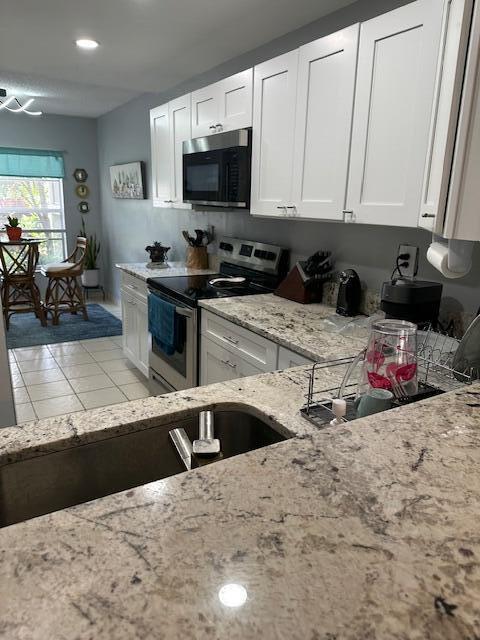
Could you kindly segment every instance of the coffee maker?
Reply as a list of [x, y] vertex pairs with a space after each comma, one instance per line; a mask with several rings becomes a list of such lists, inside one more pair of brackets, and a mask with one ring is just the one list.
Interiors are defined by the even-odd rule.
[[337, 305], [336, 310], [337, 314], [350, 317], [358, 314], [359, 310], [361, 295], [361, 285], [359, 277], [355, 270], [351, 269], [347, 269], [340, 273], [340, 284], [337, 299]]
[[442, 290], [442, 284], [434, 282], [402, 278], [383, 283], [381, 293], [381, 308], [386, 314], [386, 318], [392, 318], [410, 321], [422, 327], [428, 325], [437, 326]]

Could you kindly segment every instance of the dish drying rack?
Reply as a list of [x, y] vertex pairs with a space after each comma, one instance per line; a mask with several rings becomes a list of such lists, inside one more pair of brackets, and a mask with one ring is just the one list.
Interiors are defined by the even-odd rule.
[[[460, 388], [466, 384], [470, 384], [480, 377], [480, 372], [478, 368], [460, 371], [453, 366], [455, 353], [460, 343], [458, 339], [436, 332], [430, 328], [424, 331], [419, 331], [417, 335], [417, 367], [418, 393], [412, 396], [394, 400], [393, 407], [407, 404]], [[326, 427], [335, 416], [332, 408], [332, 399], [340, 397], [339, 392], [345, 384], [343, 396], [347, 405], [346, 415], [341, 419], [344, 423], [357, 419], [354, 404], [357, 381], [345, 385], [348, 369], [358, 356], [322, 362], [314, 363], [309, 374], [308, 390], [306, 396], [306, 403], [300, 413], [317, 427]], [[345, 365], [347, 370], [340, 385], [331, 388], [315, 391], [316, 375], [320, 370]]]

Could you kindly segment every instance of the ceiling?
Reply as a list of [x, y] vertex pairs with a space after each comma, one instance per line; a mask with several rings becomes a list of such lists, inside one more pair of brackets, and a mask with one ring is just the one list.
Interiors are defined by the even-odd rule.
[[[141, 93], [168, 90], [179, 83], [353, 2], [351, 0], [212, 0], [0, 0], [0, 86], [20, 95], [37, 97], [35, 106], [49, 113], [97, 117]], [[101, 45], [96, 51], [80, 51], [73, 44], [80, 37], [97, 39]]]

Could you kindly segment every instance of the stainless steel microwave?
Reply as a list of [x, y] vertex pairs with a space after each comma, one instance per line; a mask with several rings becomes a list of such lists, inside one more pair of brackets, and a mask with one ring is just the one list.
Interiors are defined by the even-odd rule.
[[189, 140], [183, 142], [183, 198], [184, 202], [200, 205], [243, 208], [249, 208], [250, 202], [251, 170], [251, 129], [240, 129]]

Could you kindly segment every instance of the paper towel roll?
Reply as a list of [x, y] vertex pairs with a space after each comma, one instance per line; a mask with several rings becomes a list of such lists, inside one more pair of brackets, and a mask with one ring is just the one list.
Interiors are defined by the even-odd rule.
[[470, 269], [460, 272], [453, 271], [448, 267], [449, 257], [449, 249], [448, 244], [443, 244], [439, 242], [433, 242], [427, 250], [427, 260], [445, 277], [452, 279], [464, 277]]

